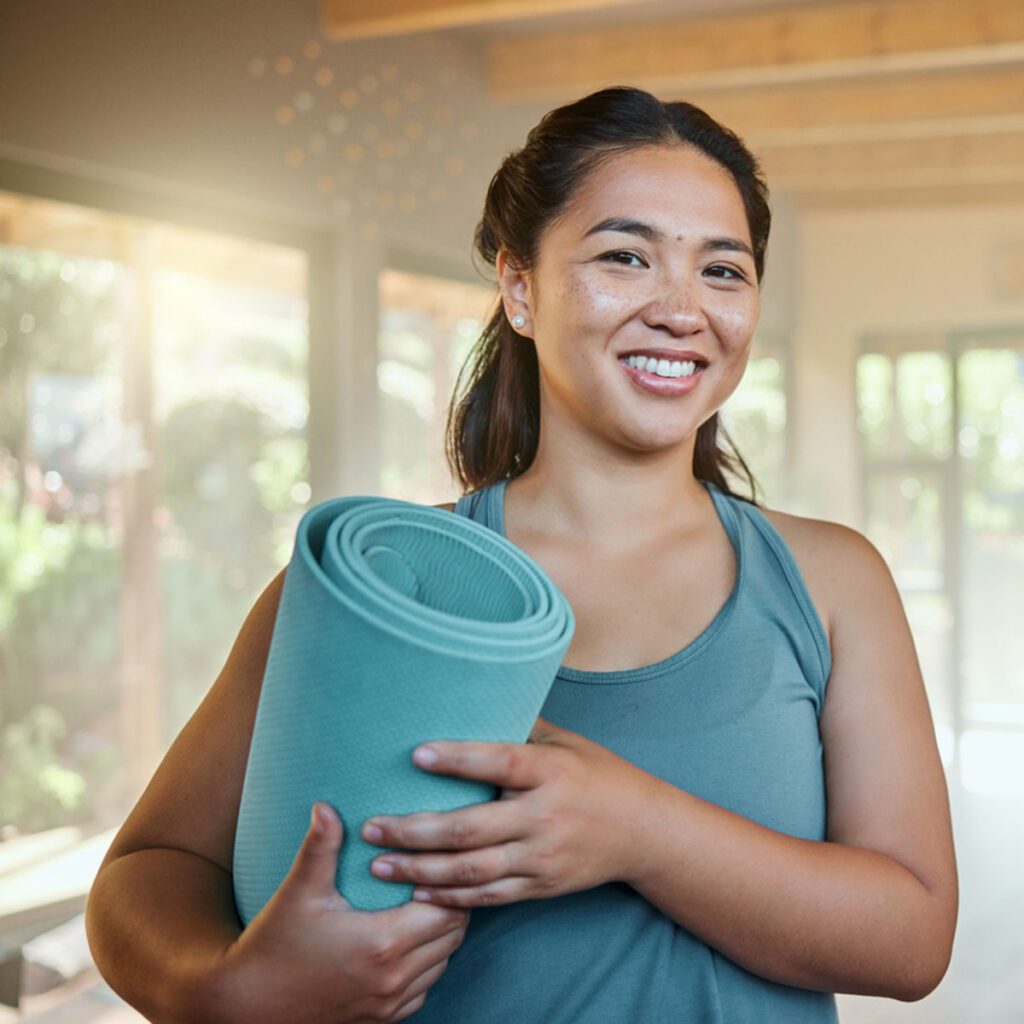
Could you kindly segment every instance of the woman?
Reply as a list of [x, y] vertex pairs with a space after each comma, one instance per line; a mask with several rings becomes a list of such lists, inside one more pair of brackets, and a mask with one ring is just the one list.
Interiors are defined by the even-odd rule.
[[476, 352], [468, 391], [449, 419], [449, 458], [467, 492], [452, 509], [496, 528], [535, 559], [570, 600], [577, 624], [573, 640], [529, 744], [432, 742], [415, 756], [426, 770], [495, 782], [503, 799], [450, 812], [373, 820], [362, 825], [365, 839], [409, 851], [377, 858], [378, 876], [417, 884], [417, 900], [371, 915], [351, 909], [332, 887], [342, 823], [324, 804], [279, 892], [241, 935], [229, 885], [232, 843], [249, 736], [281, 584], [275, 579], [250, 613], [220, 678], [175, 743], [108, 853], [91, 894], [87, 922], [96, 962], [115, 988], [156, 1020], [507, 1022], [834, 1022], [836, 991], [918, 1000], [936, 987], [948, 966], [959, 899], [947, 795], [921, 676], [898, 595], [881, 557], [862, 536], [844, 527], [768, 511], [731, 493], [725, 472], [746, 469], [718, 447], [717, 411], [740, 382], [757, 320], [770, 213], [757, 162], [737, 138], [690, 103], [662, 103], [643, 91], [616, 87], [549, 113], [490, 182], [477, 249], [496, 268], [501, 300]]

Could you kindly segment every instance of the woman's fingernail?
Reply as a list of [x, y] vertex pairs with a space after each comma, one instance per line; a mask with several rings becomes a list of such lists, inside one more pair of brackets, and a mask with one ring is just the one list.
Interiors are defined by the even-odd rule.
[[363, 825], [362, 834], [363, 838], [372, 842], [380, 842], [383, 838], [383, 831], [378, 825], [368, 823]]
[[439, 759], [439, 754], [433, 747], [419, 747], [414, 751], [413, 758], [414, 762], [419, 765], [425, 767], [433, 766]]
[[382, 861], [380, 862], [374, 862], [372, 866], [374, 873], [383, 877], [392, 877], [394, 873], [394, 866], [390, 862]]
[[413, 899], [422, 902], [430, 901], [431, 897], [430, 892], [420, 889], [415, 889], [413, 895]]

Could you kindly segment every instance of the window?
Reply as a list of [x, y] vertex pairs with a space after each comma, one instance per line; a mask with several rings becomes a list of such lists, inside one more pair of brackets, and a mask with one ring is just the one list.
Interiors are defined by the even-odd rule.
[[[0, 534], [0, 814], [5, 838], [68, 826], [79, 837], [119, 824], [171, 741], [214, 680], [253, 598], [289, 556], [294, 527], [307, 502], [307, 368], [306, 253], [297, 250], [0, 192]], [[15, 877], [8, 875], [0, 915], [19, 899]]]
[[[751, 354], [743, 377], [737, 389], [722, 407], [721, 421], [740, 454], [753, 473], [760, 487], [759, 498], [768, 505], [781, 505], [788, 495], [788, 455], [787, 382], [788, 362], [784, 343], [777, 337], [757, 335], [753, 341]], [[740, 493], [746, 493], [746, 488], [739, 482]]]
[[377, 371], [381, 449], [381, 495], [429, 505], [457, 498], [459, 490], [451, 477], [444, 454], [444, 434], [448, 408], [458, 372], [485, 325], [496, 300], [494, 288], [403, 271], [387, 269], [380, 277], [380, 324]]
[[1016, 775], [1005, 768], [1007, 755], [1024, 762], [1024, 641], [1020, 629], [1020, 582], [1024, 577], [1024, 338], [1024, 329], [986, 332], [956, 332], [940, 337], [870, 338], [858, 359], [856, 379], [863, 469], [866, 531], [889, 563], [907, 609], [944, 757], [949, 763], [959, 743], [965, 785], [981, 790], [1004, 785]]

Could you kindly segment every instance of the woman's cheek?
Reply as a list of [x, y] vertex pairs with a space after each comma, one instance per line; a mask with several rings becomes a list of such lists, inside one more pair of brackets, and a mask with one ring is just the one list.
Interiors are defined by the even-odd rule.
[[719, 337], [726, 341], [730, 349], [742, 349], [748, 346], [752, 339], [757, 324], [759, 307], [752, 310], [748, 309], [728, 311], [722, 314], [719, 319]]

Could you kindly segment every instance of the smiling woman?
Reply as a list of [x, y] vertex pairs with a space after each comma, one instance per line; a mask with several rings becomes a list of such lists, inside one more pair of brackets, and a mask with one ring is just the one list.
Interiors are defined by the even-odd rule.
[[[618, 420], [614, 433], [641, 446], [652, 427], [664, 437], [676, 430], [680, 440], [710, 421], [741, 380], [760, 306], [755, 263], [741, 195], [730, 172], [693, 145], [662, 145], [631, 148], [602, 161], [589, 172], [587, 183], [543, 234], [532, 274], [504, 248], [495, 260], [507, 313], [517, 312], [525, 318], [519, 333], [534, 338], [539, 368], [550, 386], [541, 388], [541, 423], [545, 422], [545, 396], [567, 395], [572, 389], [560, 382], [563, 375], [587, 382], [587, 394], [580, 397], [590, 407]], [[631, 382], [637, 392], [664, 398], [691, 395], [686, 402], [624, 402], [623, 381]], [[634, 248], [607, 250], [625, 239], [631, 237]], [[626, 356], [642, 354], [649, 359], [629, 365]], [[592, 431], [579, 442], [593, 448]]]
[[[608, 89], [548, 114], [531, 133], [526, 146], [508, 157], [493, 178], [476, 235], [477, 251], [501, 275], [508, 274], [504, 295], [468, 364], [469, 386], [461, 403], [453, 408], [448, 441], [448, 458], [464, 486], [486, 486], [531, 464], [538, 449], [542, 417], [541, 361], [536, 346], [517, 345], [509, 317], [522, 317], [518, 333], [535, 338], [541, 259], [563, 263], [550, 298], [552, 309], [567, 300], [587, 302], [586, 290], [604, 282], [616, 286], [600, 294], [594, 316], [608, 315], [613, 305], [640, 301], [642, 289], [661, 288], [662, 298], [648, 312], [655, 317], [667, 313], [664, 304], [693, 302], [694, 294], [677, 279], [683, 254], [700, 260], [700, 281], [733, 292], [731, 317], [745, 300], [749, 343], [759, 310], [759, 290], [771, 218], [765, 184], [756, 161], [739, 139], [690, 103], [661, 104], [642, 90]], [[622, 368], [622, 381], [653, 394], [683, 394], [690, 390], [709, 365], [709, 353], [678, 344], [665, 345], [663, 336], [672, 326], [665, 323], [653, 339], [649, 327], [632, 343], [616, 337], [615, 358], [642, 352], [659, 362]], [[728, 490], [727, 472], [745, 476], [752, 498], [756, 493], [755, 480], [720, 428], [716, 409], [699, 425], [695, 453], [696, 475]], [[672, 221], [658, 204], [667, 195], [679, 196], [681, 205]], [[679, 190], [677, 173], [696, 169], [691, 189]], [[696, 220], [690, 215], [711, 201], [721, 214], [724, 188], [725, 220], [706, 209]], [[637, 248], [612, 249], [626, 237], [641, 241]], [[678, 307], [668, 312], [669, 320], [688, 315]], [[685, 375], [673, 362], [695, 362]], [[520, 305], [509, 301], [513, 287], [520, 289]], [[480, 401], [485, 394], [493, 399], [486, 413]], [[570, 262], [576, 274], [570, 280], [565, 271]], [[733, 336], [745, 328], [736, 323]]]
[[[451, 509], [503, 535], [533, 559], [570, 601], [577, 628], [527, 744], [456, 742], [442, 736], [409, 754], [421, 770], [491, 782], [502, 798], [447, 812], [374, 817], [361, 825], [362, 839], [386, 847], [370, 866], [379, 879], [416, 887], [410, 903], [370, 915], [354, 910], [334, 888], [342, 830], [337, 812], [320, 803], [288, 877], [243, 932], [231, 901], [231, 855], [246, 754], [282, 582], [276, 578], [256, 604], [216, 685], [173, 747], [109, 853], [90, 898], [89, 928], [97, 963], [117, 989], [162, 1020], [302, 1022], [416, 1019], [421, 1024], [547, 1024], [836, 1022], [836, 991], [919, 999], [935, 987], [947, 969], [957, 914], [957, 880], [945, 783], [913, 644], [893, 581], [875, 549], [853, 530], [761, 508], [741, 458], [722, 446], [717, 414], [742, 379], [758, 315], [771, 210], [757, 161], [738, 138], [693, 104], [661, 101], [642, 90], [612, 87], [548, 113], [494, 174], [476, 234], [477, 251], [495, 269], [500, 297], [451, 402], [446, 451], [464, 492]], [[746, 474], [751, 497], [733, 494], [729, 477]]]

